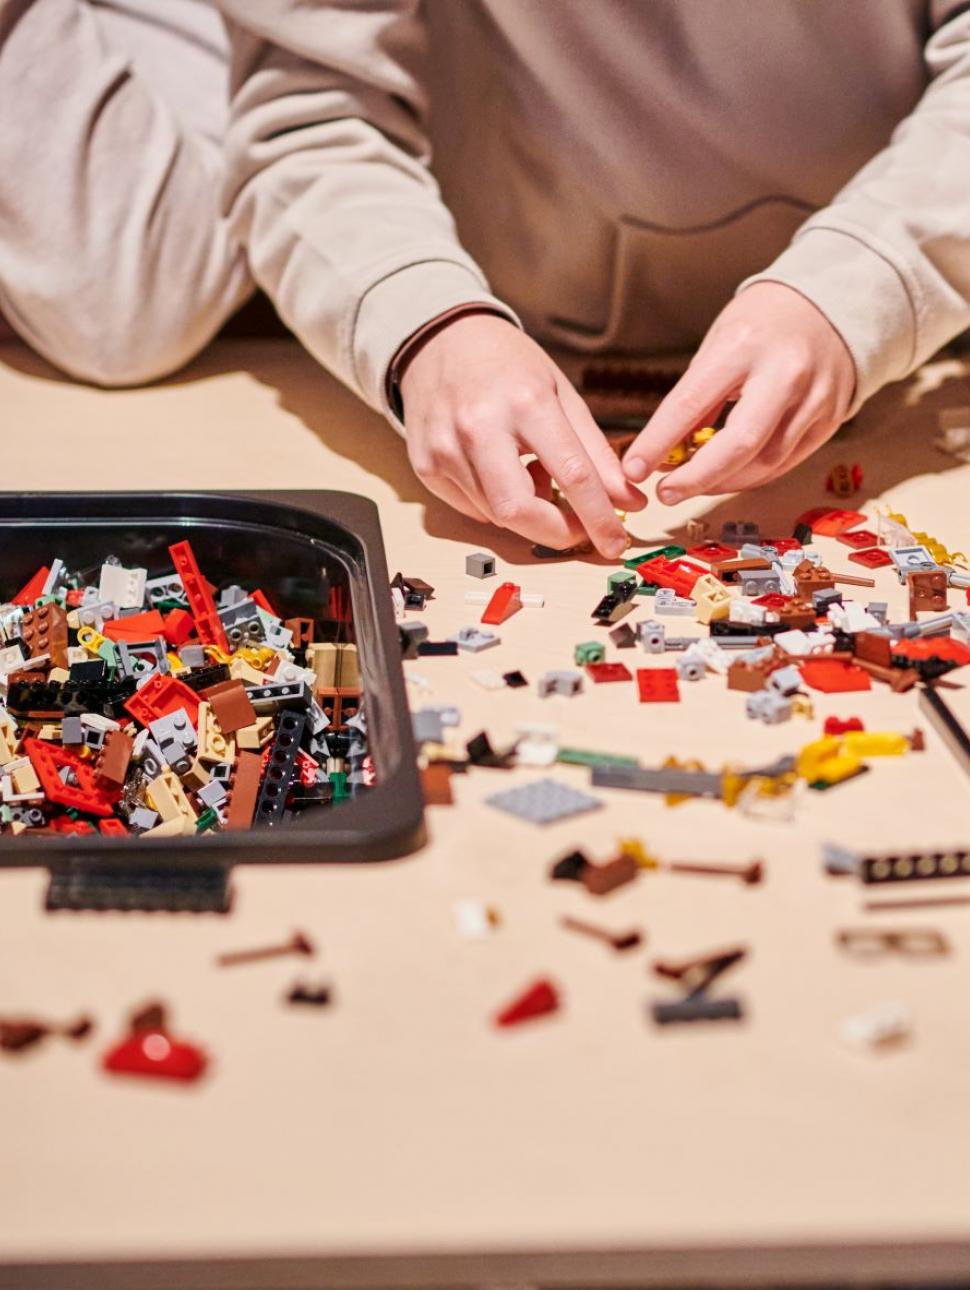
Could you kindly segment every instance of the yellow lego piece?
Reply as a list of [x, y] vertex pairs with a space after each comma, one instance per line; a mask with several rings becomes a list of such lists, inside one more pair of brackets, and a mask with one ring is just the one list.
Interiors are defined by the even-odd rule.
[[190, 670], [182, 662], [180, 656], [173, 651], [168, 651], [166, 655], [168, 661], [173, 675], [177, 675]]
[[675, 467], [681, 465], [687, 458], [687, 447], [682, 443], [674, 446], [666, 455], [662, 460], [662, 464], [666, 466]]
[[15, 759], [18, 755], [16, 751], [17, 740], [16, 725], [5, 709], [0, 709], [0, 767]]
[[860, 758], [875, 756], [898, 756], [910, 751], [911, 746], [910, 739], [901, 733], [889, 731], [885, 732], [871, 731], [849, 731], [842, 737], [845, 751]]
[[268, 646], [250, 646], [241, 646], [235, 650], [232, 656], [233, 661], [240, 660], [247, 663], [261, 674], [277, 655], [275, 650]]
[[730, 609], [730, 594], [721, 582], [711, 574], [703, 574], [695, 583], [691, 594], [696, 604], [695, 618], [703, 625], [708, 625], [713, 621], [726, 619]]
[[115, 655], [114, 647], [112, 643], [92, 626], [81, 626], [77, 632], [78, 644], [84, 648], [91, 656], [113, 659]]
[[[663, 761], [663, 768], [703, 771], [705, 767], [703, 763], [695, 759], [689, 759], [682, 761], [674, 756], [670, 756]], [[691, 794], [673, 792], [665, 794], [665, 804], [669, 806], [675, 806], [687, 801], [694, 800]]]
[[718, 432], [716, 427], [708, 426], [695, 431], [691, 437], [692, 444], [698, 448], [711, 441]]
[[728, 808], [733, 808], [737, 803], [748, 782], [747, 778], [739, 774], [730, 767], [725, 767], [722, 772], [721, 796], [724, 803]]
[[632, 837], [618, 839], [618, 850], [620, 854], [632, 857], [641, 868], [648, 869], [658, 869], [660, 865], [660, 860], [646, 849], [640, 839]]
[[151, 804], [166, 822], [176, 820], [181, 821], [181, 831], [185, 834], [194, 834], [197, 816], [177, 776], [169, 769], [165, 769], [160, 776], [150, 782], [147, 789], [147, 795]]
[[198, 741], [197, 759], [203, 763], [212, 763], [224, 761], [236, 761], [236, 742], [234, 736], [225, 736], [221, 730], [209, 703], [203, 700], [199, 706], [197, 727]]
[[232, 657], [218, 646], [214, 645], [206, 645], [204, 648], [206, 656], [213, 662], [225, 665], [229, 665]]
[[258, 718], [254, 723], [235, 732], [235, 736], [237, 747], [242, 750], [257, 751], [272, 738], [274, 726], [272, 715], [266, 715]]

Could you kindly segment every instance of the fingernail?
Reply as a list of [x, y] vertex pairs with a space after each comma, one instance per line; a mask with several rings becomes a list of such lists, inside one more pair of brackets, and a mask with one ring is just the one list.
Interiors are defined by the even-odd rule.
[[627, 548], [624, 540], [619, 539], [608, 542], [605, 548], [605, 553], [609, 559], [616, 559], [622, 556]]
[[628, 478], [636, 482], [640, 482], [646, 478], [648, 472], [646, 462], [641, 458], [637, 457], [633, 457], [628, 459], [623, 463], [625, 472]]
[[677, 489], [661, 485], [658, 489], [657, 495], [660, 501], [666, 505], [674, 505], [682, 499], [682, 495]]

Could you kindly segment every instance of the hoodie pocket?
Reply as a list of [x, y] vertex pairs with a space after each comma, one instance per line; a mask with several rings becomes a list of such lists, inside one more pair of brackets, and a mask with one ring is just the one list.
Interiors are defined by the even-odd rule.
[[[743, 279], [766, 268], [786, 246], [814, 207], [787, 196], [760, 198], [705, 224], [673, 230], [632, 216], [622, 216], [616, 225], [603, 327], [593, 328], [577, 318], [550, 315], [544, 322], [545, 338], [583, 352], [601, 351], [656, 352], [679, 350], [696, 345]], [[602, 281], [590, 280], [591, 295], [603, 291]]]

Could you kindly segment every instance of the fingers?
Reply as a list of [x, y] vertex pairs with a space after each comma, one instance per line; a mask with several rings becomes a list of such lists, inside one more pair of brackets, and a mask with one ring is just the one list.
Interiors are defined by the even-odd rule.
[[776, 432], [792, 402], [792, 391], [788, 386], [766, 375], [747, 383], [721, 431], [686, 463], [666, 477], [658, 486], [658, 497], [663, 503], [671, 505], [685, 498], [701, 494], [725, 491], [725, 481], [754, 459]]
[[508, 435], [502, 435], [487, 445], [478, 445], [471, 459], [486, 505], [496, 524], [509, 528], [535, 542], [558, 549], [572, 546], [585, 535], [580, 520], [537, 495], [534, 482], [535, 474], [522, 462], [517, 445]]
[[584, 445], [560, 407], [556, 404], [545, 408], [531, 419], [528, 434], [530, 445], [542, 464], [554, 479], [597, 550], [607, 558], [616, 559], [624, 553], [627, 544], [625, 531], [616, 514], [603, 482]]
[[734, 364], [714, 363], [698, 355], [693, 364], [664, 399], [646, 426], [628, 449], [623, 461], [623, 469], [628, 479], [640, 482], [656, 469], [666, 455], [692, 431], [710, 422], [723, 406], [736, 392], [747, 374]]
[[564, 412], [594, 465], [614, 506], [629, 511], [640, 511], [647, 505], [646, 497], [625, 475], [620, 460], [590, 412], [585, 402], [565, 376], [560, 374], [557, 384], [557, 392]]
[[838, 424], [837, 420], [827, 417], [820, 420], [807, 418], [796, 433], [785, 435], [777, 454], [765, 461], [764, 454], [739, 473], [724, 482], [725, 491], [731, 492], [759, 487], [789, 472], [809, 457], [831, 437]]

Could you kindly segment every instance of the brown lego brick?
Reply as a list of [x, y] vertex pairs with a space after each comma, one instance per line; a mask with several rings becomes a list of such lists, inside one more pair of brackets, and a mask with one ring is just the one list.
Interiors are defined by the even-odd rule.
[[735, 659], [729, 666], [727, 676], [727, 686], [729, 690], [748, 692], [755, 692], [765, 687], [768, 678], [772, 669], [770, 663], [760, 663], [754, 664], [742, 659]]
[[590, 893], [596, 895], [603, 895], [634, 880], [640, 874], [640, 867], [631, 854], [621, 854], [615, 860], [599, 865], [588, 865], [582, 872], [580, 880]]
[[948, 606], [947, 593], [947, 575], [942, 569], [931, 571], [915, 571], [907, 574], [906, 579], [909, 595], [909, 613], [911, 619], [916, 619], [918, 611], [945, 612]]
[[259, 753], [242, 751], [238, 756], [232, 782], [226, 823], [228, 829], [245, 829], [250, 827], [258, 795], [261, 775], [261, 757]]
[[297, 617], [284, 620], [284, 627], [293, 633], [291, 648], [297, 649], [313, 643], [315, 626], [314, 621], [309, 618]]
[[95, 777], [97, 784], [101, 787], [111, 789], [124, 786], [133, 746], [133, 739], [123, 731], [113, 730], [107, 733], [96, 768]]
[[884, 666], [861, 657], [857, 655], [855, 659], [856, 664], [873, 678], [887, 683], [894, 692], [900, 693], [905, 692], [913, 688], [919, 679], [919, 675], [914, 669]]
[[803, 630], [814, 627], [817, 621], [818, 615], [810, 602], [799, 598], [791, 601], [777, 611], [780, 623], [786, 628], [792, 630], [798, 629]]
[[833, 589], [835, 585], [835, 580], [831, 572], [824, 566], [814, 566], [809, 560], [803, 560], [792, 572], [799, 598], [810, 600], [813, 592], [817, 590]]
[[242, 681], [235, 679], [219, 683], [202, 691], [202, 697], [209, 703], [222, 733], [227, 736], [252, 724], [256, 719], [256, 714]]
[[740, 558], [712, 562], [711, 567], [712, 574], [727, 584], [739, 581], [737, 575], [742, 572], [760, 570], [768, 571], [773, 567], [768, 559], [752, 557], [753, 558]]
[[891, 643], [888, 637], [883, 636], [870, 632], [859, 632], [854, 635], [856, 661], [864, 661], [873, 663], [883, 668], [889, 668], [891, 664]]
[[36, 608], [24, 616], [19, 631], [31, 658], [49, 653], [53, 666], [67, 667], [68, 630], [66, 613], [60, 606], [50, 603]]
[[421, 771], [421, 779], [425, 805], [453, 805], [453, 798], [450, 782], [451, 774], [451, 767], [446, 762], [433, 762]]

